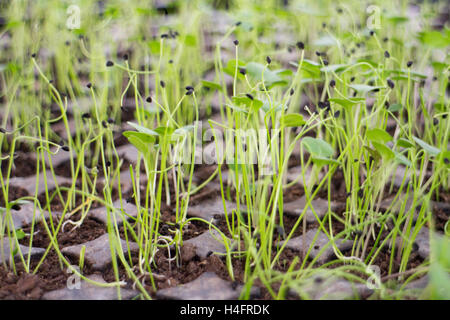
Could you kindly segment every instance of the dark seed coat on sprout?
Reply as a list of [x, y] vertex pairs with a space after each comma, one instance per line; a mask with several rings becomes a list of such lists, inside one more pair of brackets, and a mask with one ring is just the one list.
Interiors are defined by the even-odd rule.
[[63, 150], [67, 152], [70, 150], [68, 146], [64, 145], [66, 146], [62, 146], [62, 150]]
[[15, 204], [11, 206], [11, 210], [12, 209], [16, 211], [20, 210], [21, 209], [20, 205], [16, 204]]
[[240, 74], [245, 75], [246, 75], [246, 70], [242, 68], [239, 69]]
[[165, 83], [162, 79], [160, 82], [160, 86], [163, 88], [165, 88]]
[[290, 91], [289, 95], [290, 94], [291, 97], [295, 92], [293, 88], [291, 88]]
[[372, 30], [370, 32], [371, 37], [372, 36], [376, 33]]
[[127, 61], [128, 59], [129, 61], [129, 57], [128, 54], [124, 54], [123, 59]]
[[448, 165], [450, 164], [450, 159], [448, 158], [444, 158], [444, 163]]
[[355, 77], [351, 77], [350, 82], [353, 82], [355, 79]]
[[102, 126], [105, 128], [107, 128], [107, 123], [104, 119], [102, 122]]
[[385, 51], [384, 54], [385, 58], [390, 58], [390, 53], [387, 51]]
[[190, 86], [186, 86], [185, 89], [188, 91], [194, 91], [194, 87]]
[[389, 79], [387, 81], [388, 86], [392, 89], [394, 89], [395, 85], [393, 81]]
[[246, 96], [251, 100], [255, 99], [254, 98], [251, 94], [247, 93]]
[[413, 61], [408, 61], [407, 63], [407, 67], [411, 67], [413, 63]]
[[107, 61], [106, 64], [107, 67], [111, 67], [115, 64], [111, 61]]
[[270, 57], [268, 56], [267, 55], [266, 60], [267, 64], [271, 64], [271, 60], [272, 61]]
[[238, 46], [239, 45], [239, 41], [238, 40], [234, 40], [233, 42], [235, 46]]
[[319, 51], [317, 51], [315, 52], [316, 56], [319, 56], [320, 58], [321, 54]]
[[87, 119], [91, 118], [91, 115], [88, 113], [83, 113], [82, 115], [82, 119]]
[[161, 38], [169, 38], [169, 35], [167, 34], [161, 34]]
[[0, 133], [6, 133], [6, 130], [4, 128], [0, 128]]
[[334, 115], [335, 118], [339, 118], [340, 114], [340, 110], [339, 110], [335, 112]]
[[36, 53], [34, 53], [30, 56], [33, 58], [36, 58]]
[[91, 82], [90, 84], [89, 82], [86, 86], [88, 86], [86, 87], [90, 89], [92, 86]]
[[336, 82], [334, 79], [330, 81], [330, 85], [331, 87], [335, 87], [336, 83]]
[[112, 118], [108, 118], [107, 122], [110, 124], [113, 124], [114, 123], [114, 119]]
[[304, 50], [304, 43], [300, 41], [296, 43], [297, 48], [301, 50]]
[[323, 62], [323, 63], [326, 67], [329, 63], [328, 60], [324, 59]]
[[153, 97], [149, 96], [146, 98], [146, 102], [151, 103], [152, 102], [152, 98]]

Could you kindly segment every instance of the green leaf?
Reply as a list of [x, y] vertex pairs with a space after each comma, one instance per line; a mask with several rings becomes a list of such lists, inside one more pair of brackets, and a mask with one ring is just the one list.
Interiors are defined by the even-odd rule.
[[396, 112], [400, 111], [403, 107], [402, 104], [396, 103], [397, 104], [393, 104], [389, 106], [388, 110], [392, 112]]
[[371, 141], [374, 142], [376, 142], [384, 144], [389, 141], [392, 141], [393, 139], [391, 135], [384, 130], [376, 128], [372, 129], [368, 129], [366, 133], [367, 138]]
[[435, 73], [442, 73], [448, 66], [447, 64], [442, 62], [435, 61], [431, 63], [433, 64], [432, 65], [435, 71]]
[[174, 131], [174, 129], [170, 127], [166, 127], [162, 126], [160, 127], [159, 127], [154, 130], [158, 135], [162, 137], [163, 136], [170, 136]]
[[336, 164], [340, 164], [337, 160], [329, 158], [317, 156], [312, 156], [311, 158], [313, 162], [319, 165]]
[[345, 108], [350, 108], [355, 105], [366, 101], [365, 100], [364, 98], [354, 98], [344, 99], [334, 98], [330, 98], [329, 101], [333, 103], [338, 104], [344, 107]]
[[428, 144], [422, 140], [416, 137], [413, 137], [413, 140], [422, 148], [428, 153], [432, 156], [437, 156], [441, 151], [441, 150]]
[[397, 146], [405, 148], [409, 148], [414, 147], [414, 144], [410, 141], [404, 138], [399, 138], [396, 143]]
[[26, 236], [26, 235], [22, 229], [17, 229], [16, 232], [16, 236], [17, 240], [21, 240], [25, 238]]
[[302, 115], [298, 114], [285, 114], [281, 119], [281, 121], [284, 127], [298, 127], [303, 125], [306, 123]]
[[141, 125], [130, 122], [127, 122], [128, 124], [134, 128], [139, 132], [144, 133], [148, 135], [158, 136], [158, 133], [152, 130], [142, 126]]
[[[266, 100], [263, 104], [262, 109], [265, 113], [269, 112], [271, 108], [270, 102]], [[282, 110], [283, 109], [283, 105], [278, 103], [274, 109], [275, 112], [278, 112]], [[288, 106], [286, 105], [284, 105], [284, 110], [287, 110]]]
[[372, 144], [382, 157], [388, 160], [395, 158], [395, 154], [390, 148], [383, 144], [373, 141], [372, 140]]
[[[321, 73], [321, 64], [318, 63], [314, 61], [308, 59], [304, 59], [302, 63], [302, 66], [300, 70], [303, 79], [304, 78], [320, 79]], [[294, 62], [290, 62], [290, 64], [298, 68], [298, 63]]]
[[222, 87], [219, 83], [213, 82], [212, 81], [202, 80], [201, 82], [203, 87], [206, 87], [215, 90], [222, 91], [223, 88]]
[[436, 103], [432, 106], [438, 111], [440, 112], [444, 112], [448, 111], [446, 109], [446, 105], [443, 103]]
[[438, 31], [423, 31], [425, 32], [420, 32], [418, 37], [421, 42], [426, 45], [433, 48], [445, 48], [449, 46], [450, 46], [450, 37], [448, 33], [445, 34]]
[[319, 158], [324, 158], [329, 159], [333, 156], [334, 152], [333, 148], [325, 141], [319, 138], [306, 137], [302, 139], [302, 145], [304, 145], [311, 155], [312, 155]]
[[238, 107], [234, 105], [228, 104], [226, 104], [226, 106], [236, 111], [237, 112], [249, 113], [248, 112], [248, 111]]
[[144, 154], [146, 154], [149, 150], [149, 146], [156, 141], [156, 138], [153, 136], [145, 133], [133, 131], [127, 131], [123, 132], [123, 134], [128, 140], [131, 144], [135, 146], [138, 150]]
[[258, 81], [262, 81], [263, 77], [266, 87], [271, 87], [277, 85], [286, 85], [288, 82], [279, 76], [276, 72], [272, 71], [268, 68], [261, 64], [254, 62], [249, 62], [245, 67], [248, 74], [253, 78]]
[[281, 70], [276, 70], [274, 71], [277, 75], [282, 76], [292, 76], [294, 74], [292, 70], [288, 69], [279, 69]]
[[235, 105], [240, 106], [240, 105], [244, 105], [248, 108], [252, 108], [257, 111], [258, 110], [263, 106], [263, 102], [261, 100], [254, 98], [253, 100], [246, 96], [236, 96], [232, 97], [232, 101], [233, 101]]
[[[235, 75], [236, 69], [236, 60], [234, 59], [232, 59], [227, 62], [227, 65], [224, 69], [223, 67], [223, 71], [232, 77], [236, 76]], [[238, 60], [237, 63], [237, 68], [238, 66], [237, 73], [238, 74], [236, 74], [239, 79], [245, 79], [245, 76], [240, 73], [239, 70], [241, 68], [245, 68], [245, 66], [246, 66], [244, 62], [240, 60]]]
[[110, 17], [114, 19], [119, 17], [120, 16], [120, 12], [119, 8], [113, 6], [109, 6], [109, 7], [105, 9], [104, 14], [105, 17]]
[[395, 160], [400, 163], [406, 166], [411, 166], [412, 164], [404, 155], [398, 152], [394, 152], [395, 154]]

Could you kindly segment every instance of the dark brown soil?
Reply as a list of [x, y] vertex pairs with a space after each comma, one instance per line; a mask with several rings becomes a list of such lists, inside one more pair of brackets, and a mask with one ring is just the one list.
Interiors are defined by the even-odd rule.
[[[43, 262], [35, 275], [26, 272], [22, 264], [16, 262], [16, 274], [12, 270], [6, 268], [2, 265], [0, 265], [0, 300], [33, 300], [40, 299], [45, 292], [62, 288], [66, 286], [68, 276], [70, 276], [59, 267], [59, 260], [56, 254], [51, 250]], [[31, 263], [30, 270], [33, 271], [38, 264], [39, 260], [32, 260]]]
[[[87, 216], [79, 228], [74, 229], [74, 225], [69, 223], [65, 225], [64, 233], [61, 229], [57, 236], [59, 247], [60, 249], [66, 247], [83, 243], [94, 240], [102, 235], [106, 232], [106, 227], [101, 223]], [[42, 221], [34, 227], [33, 245], [34, 247], [47, 248], [50, 244], [50, 239]], [[24, 245], [29, 245], [30, 237], [27, 236], [18, 242]], [[22, 228], [27, 234], [31, 232], [31, 226], [27, 226]], [[75, 215], [71, 220], [76, 222], [80, 217]], [[58, 220], [54, 219], [53, 222], [55, 229], [58, 224]], [[47, 223], [50, 227], [50, 222], [47, 218]]]
[[[9, 187], [8, 198], [8, 203], [23, 197], [28, 196], [28, 192], [25, 189], [18, 187], [10, 185]], [[3, 192], [0, 195], [0, 207], [5, 207], [6, 205]]]
[[[144, 280], [146, 289], [153, 298], [157, 290], [190, 282], [205, 272], [212, 271], [225, 280], [232, 281], [223, 258], [212, 254], [202, 261], [186, 247], [182, 249], [178, 260], [168, 263], [169, 254], [167, 249], [159, 249], [150, 265], [151, 269], [155, 275], [153, 288], [149, 274], [141, 275], [134, 269], [140, 280]], [[60, 267], [58, 257], [52, 248], [35, 275], [28, 275], [21, 264], [17, 262], [17, 274], [0, 266], [0, 299], [39, 299], [47, 291], [65, 287], [68, 276]], [[92, 218], [86, 218], [80, 227], [72, 231], [73, 225], [67, 224], [65, 230], [58, 233], [58, 242], [60, 248], [84, 243], [93, 240], [106, 233], [106, 226]], [[164, 236], [173, 236], [179, 227], [176, 223], [173, 206], [177, 200], [171, 177], [169, 180], [171, 204], [167, 205], [165, 199], [166, 195], [164, 183], [162, 191], [161, 214], [158, 233]], [[291, 232], [299, 217], [284, 215], [282, 223], [277, 215], [274, 233], [272, 259], [277, 255], [277, 244]], [[303, 261], [299, 251], [284, 249], [273, 269], [285, 273], [295, 258], [299, 257], [299, 262], [293, 269], [298, 271]], [[331, 184], [331, 200], [344, 203], [347, 197], [342, 172], [337, 170]], [[212, 198], [220, 197], [221, 193], [217, 188], [208, 186], [190, 197], [190, 207]], [[193, 221], [183, 226], [183, 240], [188, 240], [201, 234], [209, 229], [207, 224], [197, 221]], [[46, 248], [51, 244], [43, 223], [38, 223], [34, 228], [33, 246]], [[235, 284], [244, 284], [245, 260], [237, 256], [232, 259]], [[383, 249], [373, 263], [381, 267], [381, 277], [389, 275], [390, 250]], [[304, 195], [304, 188], [297, 184], [283, 191], [283, 202], [293, 201]], [[434, 214], [436, 229], [442, 231], [449, 218], [449, 213], [441, 209]], [[199, 181], [204, 181], [213, 173], [216, 166], [197, 166], [196, 177]], [[306, 231], [319, 227], [319, 222], [304, 224], [300, 223], [293, 232], [293, 237], [300, 236]], [[10, 186], [9, 201], [25, 196], [27, 192], [21, 188]], [[407, 269], [415, 268], [424, 262], [415, 251], [411, 253]], [[116, 281], [111, 263], [101, 274], [108, 282]], [[258, 280], [253, 284], [261, 289], [260, 299], [269, 299], [273, 298], [263, 284]], [[225, 218], [219, 218], [216, 225], [226, 236], [231, 237]], [[51, 211], [62, 211], [65, 205], [55, 196], [50, 203]], [[134, 285], [127, 275], [124, 267], [119, 265], [119, 280], [127, 281], [129, 288]], [[336, 218], [332, 217], [332, 228], [335, 235], [346, 229]], [[86, 261], [82, 274], [89, 275], [95, 271]], [[317, 196], [324, 199], [328, 199], [328, 191], [324, 187]], [[119, 229], [121, 237], [125, 240], [125, 232], [130, 240], [130, 230], [124, 230], [123, 226]], [[145, 203], [145, 180], [141, 186], [141, 203]], [[67, 163], [56, 169], [58, 174], [63, 175], [67, 170]], [[391, 274], [399, 271], [399, 263], [394, 258]], [[236, 196], [234, 190], [225, 190], [230, 201]], [[138, 256], [133, 253], [130, 258], [133, 265], [138, 265]], [[370, 238], [366, 254], [372, 251], [375, 244]], [[39, 200], [42, 206], [48, 204], [45, 195], [40, 195]], [[19, 242], [24, 245], [29, 245], [30, 238], [27, 236]], [[113, 201], [119, 198], [118, 191], [113, 188]], [[281, 283], [273, 283], [271, 288], [277, 292]], [[96, 193], [101, 195], [103, 186], [97, 184]], [[343, 208], [335, 213], [343, 220]], [[258, 231], [251, 228], [252, 236], [258, 238]], [[77, 197], [75, 207], [81, 205], [81, 197]], [[30, 233], [31, 227], [23, 227], [24, 233]], [[170, 257], [175, 257], [176, 251], [171, 247]], [[67, 257], [72, 264], [79, 263], [72, 257]], [[125, 199], [130, 199], [132, 193], [121, 195]], [[76, 222], [81, 216], [77, 214], [71, 218]], [[99, 203], [93, 202], [91, 208], [100, 207]], [[38, 261], [33, 261], [31, 271], [37, 266]], [[329, 266], [332, 268], [343, 264], [339, 262]], [[62, 194], [65, 200], [68, 193], [63, 190]], [[0, 199], [0, 206], [5, 203], [4, 199]], [[291, 165], [298, 165], [298, 158]], [[122, 169], [130, 164], [126, 162]], [[328, 229], [328, 217], [325, 223]], [[131, 228], [137, 227], [131, 222]], [[59, 221], [54, 220], [55, 227]], [[385, 190], [389, 194], [393, 190]], [[237, 224], [237, 216], [233, 220]], [[240, 244], [245, 247], [243, 240]]]
[[[11, 170], [10, 177], [25, 177], [33, 175], [36, 173], [36, 160], [31, 158], [28, 153], [20, 152], [16, 152], [16, 153]], [[7, 173], [9, 164], [9, 159], [1, 162], [2, 166], [0, 171], [5, 178]]]

